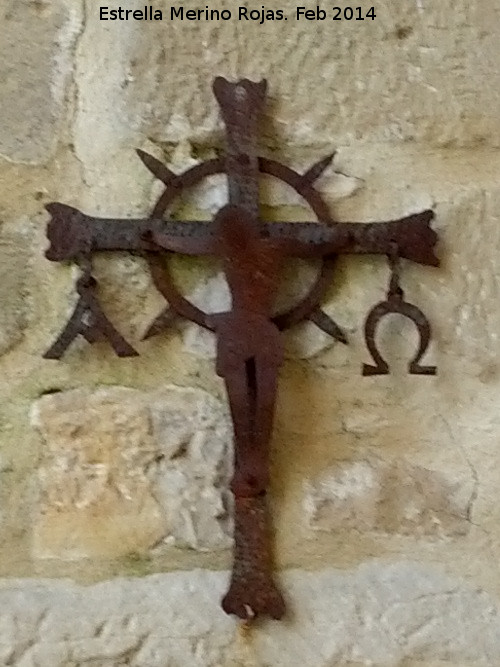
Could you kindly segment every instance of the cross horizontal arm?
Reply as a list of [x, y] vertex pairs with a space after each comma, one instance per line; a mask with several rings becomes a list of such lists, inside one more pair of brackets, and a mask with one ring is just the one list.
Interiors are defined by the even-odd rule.
[[[169, 249], [175, 252], [197, 255], [213, 254], [212, 242], [213, 236], [209, 222], [169, 221], [148, 218], [140, 219], [128, 219], [98, 218], [89, 216], [72, 207], [58, 203], [53, 203], [46, 206], [51, 216], [47, 231], [50, 246], [46, 252], [47, 259], [54, 261], [74, 260], [83, 253], [98, 251], [111, 251], [158, 250], [157, 242], [162, 240], [169, 245]], [[148, 239], [153, 233], [155, 237], [155, 243]]]
[[[209, 222], [187, 221], [166, 221], [158, 219], [130, 219], [96, 218], [88, 216], [74, 208], [58, 203], [48, 204], [47, 209], [52, 215], [47, 234], [51, 244], [45, 256], [54, 262], [75, 259], [83, 253], [97, 251], [158, 250], [158, 246], [174, 252], [193, 255], [218, 255], [216, 228]], [[433, 211], [425, 211], [395, 221], [371, 223], [342, 222], [329, 226], [322, 223], [308, 222], [263, 222], [261, 226], [261, 237], [276, 242], [286, 255], [304, 257], [319, 257], [335, 254], [389, 254], [396, 243], [400, 257], [426, 265], [437, 266], [439, 262], [433, 250], [438, 237], [429, 224], [433, 217]]]
[[430, 209], [398, 220], [368, 223], [344, 222], [329, 226], [317, 223], [272, 223], [265, 228], [270, 237], [282, 243], [286, 255], [305, 257], [320, 257], [336, 254], [389, 254], [396, 245], [399, 256], [421, 264], [438, 266], [439, 260], [434, 253], [434, 247], [437, 241], [437, 234], [429, 227], [434, 215]]

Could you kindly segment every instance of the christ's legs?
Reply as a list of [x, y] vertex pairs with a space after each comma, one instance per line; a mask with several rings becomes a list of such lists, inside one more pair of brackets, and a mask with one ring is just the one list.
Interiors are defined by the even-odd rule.
[[269, 359], [267, 355], [248, 358], [243, 364], [236, 366], [224, 377], [233, 421], [235, 445], [235, 465], [232, 489], [235, 494], [241, 496], [251, 496], [266, 492], [269, 480], [268, 464], [269, 460], [269, 447], [273, 421], [278, 369], [275, 358]]
[[224, 377], [233, 422], [234, 434], [234, 473], [231, 488], [236, 497], [247, 497], [257, 495], [266, 490], [268, 479], [266, 453], [256, 440], [257, 414], [257, 399], [260, 392], [257, 386], [257, 378], [255, 370], [255, 359], [251, 359], [234, 366]]
[[269, 360], [267, 357], [258, 357], [256, 360], [256, 383], [257, 389], [255, 415], [254, 430], [254, 449], [263, 459], [267, 460], [269, 455], [269, 444], [271, 439], [277, 390], [277, 383], [279, 366], [276, 363], [276, 359]]

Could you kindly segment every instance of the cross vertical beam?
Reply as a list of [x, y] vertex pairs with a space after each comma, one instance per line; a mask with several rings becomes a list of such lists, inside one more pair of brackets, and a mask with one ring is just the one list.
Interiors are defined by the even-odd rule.
[[239, 206], [250, 214], [254, 223], [257, 224], [259, 213], [259, 172], [257, 148], [257, 127], [265, 104], [267, 85], [265, 81], [255, 83], [245, 79], [233, 84], [221, 77], [217, 77], [213, 84], [213, 91], [218, 102], [226, 130], [226, 141], [225, 170], [228, 180], [229, 200], [230, 204]]
[[265, 81], [255, 83], [245, 80], [232, 84], [218, 77], [212, 86], [226, 126], [225, 170], [228, 178], [229, 206], [215, 218], [223, 248], [224, 269], [232, 295], [232, 312], [216, 317], [215, 329], [218, 339], [217, 373], [224, 379], [234, 426], [234, 469], [231, 487], [234, 497], [234, 526], [233, 568], [229, 590], [222, 601], [223, 610], [247, 620], [264, 613], [278, 619], [284, 615], [285, 603], [273, 579], [269, 536], [270, 524], [266, 499], [269, 477], [269, 450], [277, 387], [277, 373], [282, 360], [281, 338], [275, 324], [269, 321], [272, 298], [269, 287], [277, 278], [281, 257], [278, 253], [267, 254], [260, 237], [259, 202], [259, 167], [257, 149], [258, 123], [264, 106], [267, 86]]

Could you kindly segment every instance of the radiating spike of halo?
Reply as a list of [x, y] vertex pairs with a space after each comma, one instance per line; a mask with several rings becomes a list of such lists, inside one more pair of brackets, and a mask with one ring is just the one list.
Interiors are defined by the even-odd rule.
[[312, 313], [308, 319], [316, 325], [320, 329], [340, 342], [347, 345], [348, 341], [346, 334], [324, 311], [318, 308], [317, 310]]
[[166, 185], [171, 184], [173, 180], [178, 176], [160, 161], [151, 155], [140, 149], [136, 149], [136, 153], [148, 169], [160, 180]]
[[141, 340], [146, 340], [150, 338], [163, 332], [171, 326], [172, 326], [177, 318], [177, 314], [172, 310], [170, 308], [166, 308], [162, 313], [156, 317], [143, 336]]
[[320, 160], [314, 164], [303, 174], [302, 179], [304, 181], [311, 184], [315, 182], [322, 174], [326, 170], [333, 160], [335, 156], [336, 152], [333, 153]]

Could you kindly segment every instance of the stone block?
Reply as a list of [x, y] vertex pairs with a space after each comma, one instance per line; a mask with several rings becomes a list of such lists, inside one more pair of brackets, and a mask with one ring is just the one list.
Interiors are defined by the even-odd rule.
[[0, 7], [0, 97], [0, 155], [12, 161], [34, 164], [46, 162], [54, 151], [65, 111], [64, 104], [73, 67], [73, 49], [81, 26], [80, 7], [78, 3], [68, 3], [63, 0], [6, 0]]
[[[275, 147], [277, 137], [291, 145], [343, 146], [358, 142], [420, 142], [435, 146], [498, 145], [498, 122], [500, 103], [496, 91], [500, 85], [497, 44], [500, 34], [497, 8], [480, 0], [444, 0], [438, 5], [391, 2], [379, 9], [375, 20], [353, 21], [296, 21], [296, 4], [289, 0], [282, 4], [287, 21], [207, 21], [121, 22], [99, 21], [98, 6], [90, 7], [79, 53], [79, 114], [75, 128], [76, 150], [89, 171], [95, 170], [96, 157], [114, 153], [140, 134], [166, 146], [187, 140], [202, 146], [219, 137], [220, 122], [209, 84], [215, 75], [269, 79], [272, 120], [263, 126], [262, 144]], [[237, 43], [238, 57], [227, 58], [227, 44]], [[160, 0], [155, 5], [170, 17], [170, 3]], [[230, 8], [224, 0], [218, 0], [210, 9]], [[199, 6], [192, 0], [184, 4], [185, 10]], [[95, 135], [97, 141], [87, 142], [88, 130]]]
[[154, 393], [150, 396], [149, 407], [154, 439], [159, 449], [159, 457], [153, 482], [154, 493], [167, 520], [168, 530], [167, 543], [199, 550], [219, 549], [230, 546], [231, 541], [229, 536], [231, 532], [229, 480], [232, 469], [232, 450], [231, 443], [232, 429], [226, 409], [218, 400], [201, 390], [169, 387]]
[[0, 628], [0, 660], [6, 665], [48, 667], [74, 667], [88, 664], [97, 667], [163, 667], [167, 665], [187, 667], [254, 667], [262, 665], [285, 665], [289, 667], [331, 667], [335, 665], [370, 665], [374, 667], [401, 667], [405, 665], [495, 665], [500, 651], [499, 603], [486, 591], [428, 565], [402, 561], [389, 564], [375, 560], [355, 569], [344, 571], [328, 569], [317, 572], [290, 571], [281, 576], [290, 612], [286, 622], [261, 624], [255, 629], [237, 632], [234, 620], [225, 615], [218, 605], [228, 581], [228, 573], [202, 571], [177, 572], [131, 579], [120, 578], [85, 586], [65, 580], [10, 579], [0, 581], [0, 602], [2, 613]]
[[0, 354], [7, 352], [10, 348], [21, 340], [26, 323], [28, 312], [28, 305], [25, 287], [30, 271], [28, 260], [30, 252], [30, 225], [25, 219], [17, 224], [4, 224], [0, 229]]
[[470, 506], [475, 494], [474, 489], [460, 479], [454, 479], [450, 471], [434, 471], [400, 460], [389, 463], [373, 457], [358, 461], [342, 462], [321, 473], [317, 478], [307, 483], [304, 504], [309, 524], [314, 530], [335, 531], [342, 529], [353, 529], [360, 532], [376, 531], [382, 533], [434, 537], [458, 536], [467, 534], [470, 527]]
[[201, 390], [167, 387], [155, 392], [143, 392], [122, 387], [106, 387], [94, 391], [79, 389], [47, 395], [38, 400], [33, 409], [33, 422], [39, 430], [43, 440], [38, 477], [40, 496], [34, 523], [34, 554], [38, 557], [58, 557], [70, 559], [143, 553], [164, 541], [197, 549], [227, 546], [226, 526], [228, 519], [225, 492], [230, 462], [228, 457], [229, 429], [219, 402]]

